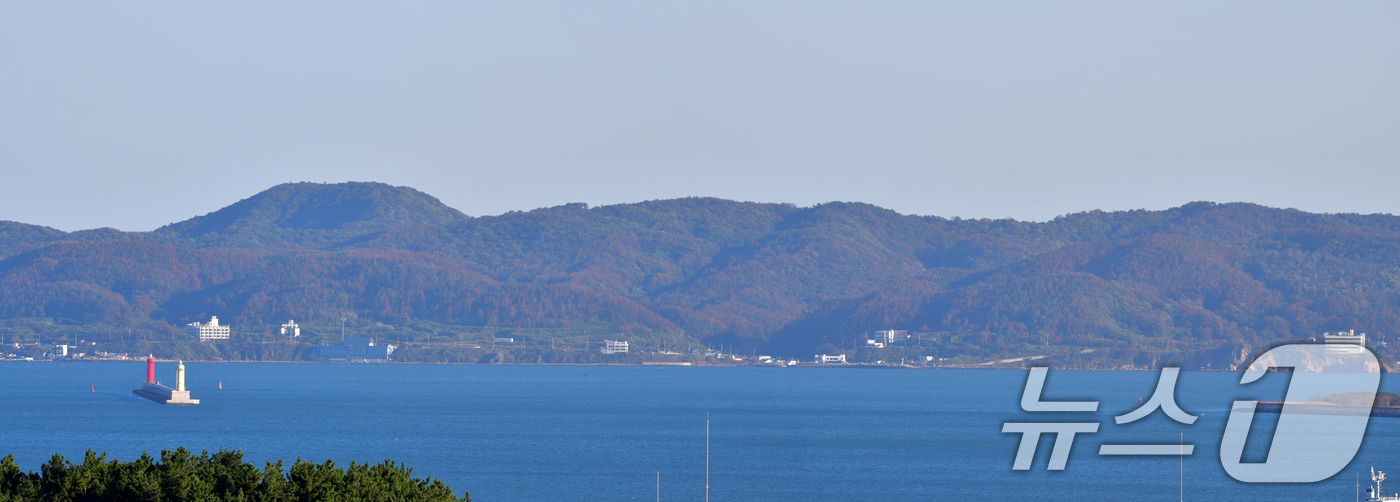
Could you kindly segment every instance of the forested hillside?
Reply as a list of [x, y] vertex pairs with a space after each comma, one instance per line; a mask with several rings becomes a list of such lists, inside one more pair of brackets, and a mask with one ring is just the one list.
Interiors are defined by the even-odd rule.
[[[148, 232], [97, 230], [70, 232], [0, 221], [0, 328], [6, 342], [64, 337], [114, 344], [187, 339], [179, 326], [214, 315], [234, 326], [236, 341], [207, 349], [209, 357], [296, 357], [297, 349], [253, 350], [248, 345], [271, 342], [287, 318], [302, 323], [310, 341], [338, 339], [343, 318], [346, 331], [419, 346], [418, 358], [442, 358], [451, 346], [476, 348], [448, 360], [514, 360], [524, 350], [535, 361], [572, 360], [554, 352], [586, 349], [605, 338], [628, 339], [637, 347], [723, 346], [731, 350], [810, 358], [812, 353], [845, 351], [855, 360], [932, 356], [971, 360], [1050, 354], [1081, 365], [1148, 365], [1170, 359], [1223, 367], [1272, 342], [1315, 337], [1325, 330], [1358, 329], [1377, 339], [1400, 332], [1400, 218], [1388, 215], [1327, 215], [1241, 204], [1195, 203], [1164, 211], [1093, 212], [1068, 215], [1045, 223], [903, 215], [868, 204], [832, 203], [809, 207], [694, 198], [597, 207], [578, 204], [471, 218], [414, 189], [372, 183], [280, 185], [219, 211]], [[913, 337], [905, 346], [856, 350], [867, 333], [889, 328], [909, 330]], [[517, 338], [514, 356], [484, 345], [498, 335]]]

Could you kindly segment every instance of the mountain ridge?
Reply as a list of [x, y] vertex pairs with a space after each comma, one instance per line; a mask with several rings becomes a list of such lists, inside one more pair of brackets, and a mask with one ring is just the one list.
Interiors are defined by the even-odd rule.
[[[70, 232], [0, 221], [0, 323], [8, 320], [17, 336], [43, 336], [38, 326], [63, 324], [84, 332], [148, 329], [177, 340], [182, 324], [214, 315], [242, 327], [245, 339], [272, 338], [270, 326], [292, 317], [325, 328], [346, 317], [354, 328], [425, 343], [502, 331], [526, 333], [536, 348], [585, 344], [604, 336], [626, 337], [641, 345], [695, 343], [790, 355], [845, 351], [854, 359], [928, 356], [973, 358], [1057, 354], [1086, 365], [1133, 365], [1170, 359], [1225, 363], [1213, 359], [1287, 340], [1314, 337], [1322, 331], [1359, 328], [1382, 336], [1400, 331], [1400, 218], [1390, 215], [1316, 214], [1244, 203], [1197, 202], [1161, 211], [1088, 211], [1039, 222], [905, 215], [866, 203], [829, 203], [806, 207], [696, 197], [594, 207], [576, 204], [471, 218], [414, 189], [375, 183], [317, 184], [281, 184], [217, 211], [144, 233], [103, 230]], [[907, 329], [915, 335], [907, 345], [877, 349], [862, 346], [862, 338], [876, 329]]]
[[441, 203], [438, 199], [411, 188], [364, 182], [328, 184], [302, 182], [278, 185], [216, 211], [162, 227], [153, 232], [159, 234], [166, 233], [198, 241], [204, 246], [226, 246], [257, 247], [271, 243], [257, 241], [255, 236], [274, 236], [281, 242], [290, 242], [305, 246], [317, 247], [338, 239], [351, 238], [405, 224], [423, 224], [440, 225], [467, 219], [464, 214]]

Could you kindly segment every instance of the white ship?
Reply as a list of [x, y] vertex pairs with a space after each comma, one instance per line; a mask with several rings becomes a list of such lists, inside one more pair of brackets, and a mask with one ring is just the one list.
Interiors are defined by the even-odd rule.
[[1390, 496], [1385, 496], [1381, 490], [1381, 483], [1386, 479], [1383, 471], [1378, 472], [1372, 466], [1371, 471], [1372, 475], [1371, 478], [1374, 484], [1368, 485], [1368, 498], [1364, 500], [1369, 502], [1373, 501], [1388, 502], [1395, 501], [1400, 502], [1400, 494], [1394, 494]]

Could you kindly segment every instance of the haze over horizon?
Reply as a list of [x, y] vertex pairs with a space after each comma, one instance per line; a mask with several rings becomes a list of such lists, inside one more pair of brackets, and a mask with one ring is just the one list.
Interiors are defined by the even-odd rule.
[[866, 202], [907, 214], [1042, 221], [1086, 210], [1166, 209], [1194, 201], [1245, 202], [1322, 213], [1400, 213], [1393, 187], [1400, 186], [1400, 31], [1400, 4], [1181, 3], [1166, 5], [996, 3], [971, 5], [904, 2], [852, 5], [832, 3], [577, 4], [543, 2], [502, 5], [344, 3], [185, 5], [140, 2], [123, 4], [0, 4], [0, 167], [0, 218], [70, 231], [102, 227], [144, 231], [214, 211], [282, 182], [374, 181], [413, 187], [472, 217], [578, 202], [601, 205], [693, 196], [809, 205], [832, 201]]

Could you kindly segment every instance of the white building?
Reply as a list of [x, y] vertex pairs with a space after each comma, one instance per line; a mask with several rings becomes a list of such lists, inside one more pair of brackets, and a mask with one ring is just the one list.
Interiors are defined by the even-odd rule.
[[280, 334], [288, 339], [295, 338], [300, 336], [300, 328], [293, 320], [289, 320], [288, 323], [281, 325], [281, 329]]
[[188, 324], [186, 328], [187, 333], [198, 338], [200, 341], [219, 340], [230, 340], [231, 327], [227, 325], [220, 325], [216, 316], [212, 316], [209, 323], [202, 323], [196, 322]]
[[1357, 335], [1354, 330], [1349, 330], [1348, 332], [1324, 333], [1324, 339], [1327, 346], [1326, 352], [1330, 354], [1361, 354], [1366, 343], [1366, 334], [1364, 333]]
[[828, 364], [835, 363], [843, 364], [847, 363], [846, 356], [845, 354], [835, 355], [829, 355], [824, 354], [816, 356], [816, 363]]
[[629, 349], [628, 342], [626, 341], [605, 340], [604, 346], [602, 350], [602, 354], [609, 354], [628, 353]]
[[877, 339], [887, 344], [892, 344], [897, 343], [909, 338], [909, 336], [906, 330], [899, 330], [890, 329], [877, 331], [876, 332]]

